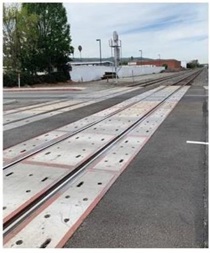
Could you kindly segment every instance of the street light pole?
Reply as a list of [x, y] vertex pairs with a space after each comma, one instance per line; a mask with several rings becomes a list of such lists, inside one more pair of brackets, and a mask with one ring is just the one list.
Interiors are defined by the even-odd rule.
[[141, 51], [141, 66], [142, 64], [142, 50], [139, 50], [140, 53]]
[[161, 65], [160, 62], [160, 56], [161, 58], [160, 54], [158, 54], [159, 58], [159, 65]]
[[100, 66], [102, 63], [102, 59], [101, 46], [101, 39], [97, 39], [95, 40], [99, 42], [99, 46], [100, 58]]

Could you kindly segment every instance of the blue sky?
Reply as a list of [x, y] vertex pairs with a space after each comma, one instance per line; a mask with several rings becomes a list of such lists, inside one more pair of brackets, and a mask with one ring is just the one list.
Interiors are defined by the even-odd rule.
[[208, 23], [208, 4], [199, 2], [197, 3], [143, 3], [139, 2], [133, 3], [110, 3], [106, 2], [98, 3], [85, 3], [65, 2], [64, 5], [66, 8], [69, 22], [71, 26], [72, 45], [75, 47], [75, 57], [80, 57], [78, 46], [82, 45], [82, 57], [99, 57], [99, 44], [95, 39], [101, 39], [102, 49], [102, 57], [107, 57], [111, 56], [111, 50], [109, 46], [109, 41], [112, 37], [114, 31], [118, 32], [119, 38], [122, 42], [122, 55], [125, 57], [140, 56], [139, 50], [143, 51], [143, 57], [158, 58], [159, 53], [163, 59], [175, 59], [183, 61], [189, 61], [193, 59], [198, 59], [200, 63], [204, 63], [208, 61], [208, 34], [209, 30]]

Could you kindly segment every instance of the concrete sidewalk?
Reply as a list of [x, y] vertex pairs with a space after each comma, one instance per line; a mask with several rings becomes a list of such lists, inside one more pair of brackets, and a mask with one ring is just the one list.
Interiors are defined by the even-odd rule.
[[11, 92], [16, 91], [14, 92], [21, 91], [19, 92], [24, 91], [34, 91], [32, 90], [37, 91], [61, 91], [65, 90], [70, 91], [80, 91], [86, 89], [83, 87], [75, 87], [71, 86], [73, 87], [38, 87], [30, 88], [32, 87], [24, 88], [4, 88], [3, 91]]

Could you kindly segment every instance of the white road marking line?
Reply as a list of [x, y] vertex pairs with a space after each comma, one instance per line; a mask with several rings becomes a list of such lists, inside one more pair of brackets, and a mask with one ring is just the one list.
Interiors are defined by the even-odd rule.
[[204, 86], [203, 85], [204, 89], [208, 90], [208, 86]]
[[208, 142], [204, 142], [192, 141], [186, 141], [186, 143], [191, 144], [198, 144], [205, 145], [209, 145], [209, 143]]

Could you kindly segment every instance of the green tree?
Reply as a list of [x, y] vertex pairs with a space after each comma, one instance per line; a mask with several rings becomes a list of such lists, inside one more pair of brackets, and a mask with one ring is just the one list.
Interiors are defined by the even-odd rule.
[[18, 42], [17, 24], [18, 6], [14, 4], [10, 6], [6, 6], [4, 3], [3, 8], [3, 66], [8, 70], [14, 69], [13, 70], [19, 69], [20, 65], [20, 60], [18, 56], [19, 56], [20, 46]]
[[27, 9], [30, 14], [35, 14], [38, 16], [38, 20], [37, 25], [38, 33], [37, 52], [34, 59], [39, 67], [39, 70], [47, 70], [49, 74], [55, 66], [60, 70], [63, 64], [70, 60], [69, 56], [73, 51], [73, 47], [69, 44], [71, 44], [70, 30], [70, 26], [67, 22], [67, 18], [66, 11], [62, 3], [23, 3], [22, 7]]
[[21, 69], [24, 71], [31, 72], [29, 73], [35, 74], [37, 70], [37, 66], [38, 62], [36, 61], [36, 57], [38, 54], [38, 40], [39, 36], [37, 26], [38, 20], [38, 16], [35, 14], [29, 14], [26, 8], [22, 7], [19, 13], [19, 18], [17, 24], [17, 28], [20, 46], [20, 53]]
[[128, 65], [128, 61], [124, 60], [125, 61], [121, 61], [119, 65]]
[[187, 68], [192, 68], [193, 69], [199, 67], [199, 63], [198, 60], [193, 60], [187, 63]]
[[38, 35], [36, 27], [37, 27], [37, 16], [33, 14], [29, 14], [25, 8], [20, 9], [20, 5], [16, 4], [10, 5], [3, 5], [3, 63], [4, 67], [8, 70], [18, 71], [25, 70], [33, 72], [34, 68], [31, 64], [31, 58], [35, 50], [36, 52], [36, 47], [38, 39]]

